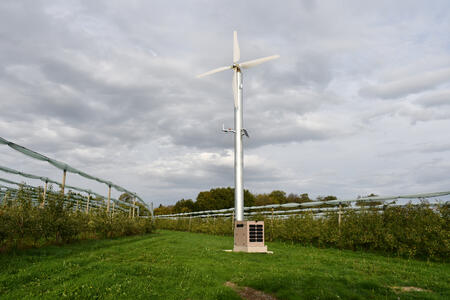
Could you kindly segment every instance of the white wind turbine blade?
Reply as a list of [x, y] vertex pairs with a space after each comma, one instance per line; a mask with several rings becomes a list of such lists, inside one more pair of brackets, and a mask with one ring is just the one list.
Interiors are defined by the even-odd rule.
[[239, 61], [240, 57], [240, 50], [238, 42], [237, 33], [237, 31], [234, 31], [233, 50], [233, 63], [235, 63]]
[[238, 107], [238, 99], [237, 82], [237, 71], [238, 70], [234, 69], [232, 82], [232, 86], [234, 99], [235, 107]]
[[281, 56], [277, 55], [272, 55], [274, 56], [270, 56], [253, 60], [241, 63], [239, 63], [239, 67], [245, 69], [250, 68], [265, 62], [268, 61], [279, 58]]
[[206, 76], [223, 71], [228, 70], [233, 68], [233, 66], [226, 66], [228, 67], [223, 67], [217, 68], [202, 74], [198, 75], [197, 74], [197, 78], [200, 78]]

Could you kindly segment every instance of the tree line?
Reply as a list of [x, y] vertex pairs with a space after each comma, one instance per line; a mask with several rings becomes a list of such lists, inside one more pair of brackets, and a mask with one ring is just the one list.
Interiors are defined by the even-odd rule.
[[[157, 209], [156, 207], [154, 211], [156, 215], [191, 212], [210, 210], [222, 209], [234, 207], [234, 188], [228, 187], [211, 188], [209, 191], [201, 191], [197, 196], [195, 201], [191, 199], [182, 199], [178, 201], [173, 205], [165, 206], [161, 204]], [[292, 193], [287, 195], [286, 192], [279, 190], [274, 190], [270, 193], [254, 194], [247, 190], [244, 190], [244, 206], [256, 206], [273, 204], [296, 203], [302, 203], [316, 201], [325, 201], [338, 199], [334, 196], [330, 195], [325, 197], [320, 196], [315, 199], [311, 199], [307, 193], [298, 194]]]

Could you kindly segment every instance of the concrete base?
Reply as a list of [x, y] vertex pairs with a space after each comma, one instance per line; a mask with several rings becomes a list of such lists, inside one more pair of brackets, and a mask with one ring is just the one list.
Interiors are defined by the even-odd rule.
[[267, 251], [267, 246], [236, 246], [235, 244], [233, 251], [234, 252], [241, 252], [258, 253], [266, 253]]
[[231, 249], [222, 250], [225, 252], [230, 252], [228, 253], [235, 252], [240, 252], [255, 253], [260, 253], [269, 254], [273, 254], [273, 251], [268, 251], [268, 250], [265, 252], [260, 252], [244, 251], [234, 251]]

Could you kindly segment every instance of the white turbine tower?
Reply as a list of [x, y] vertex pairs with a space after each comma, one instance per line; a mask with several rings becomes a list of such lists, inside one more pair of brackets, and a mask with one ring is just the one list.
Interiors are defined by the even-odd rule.
[[247, 131], [243, 127], [243, 96], [242, 91], [243, 87], [242, 82], [242, 74], [241, 70], [250, 68], [270, 60], [276, 59], [280, 55], [275, 55], [257, 59], [241, 63], [238, 63], [240, 56], [240, 51], [236, 31], [234, 31], [233, 50], [233, 64], [229, 66], [221, 67], [199, 75], [197, 77], [202, 77], [226, 70], [233, 70], [233, 76], [232, 85], [234, 97], [234, 110], [235, 114], [234, 121], [234, 130], [223, 128], [223, 131], [235, 133], [235, 209], [235, 221], [244, 221], [244, 204], [243, 181], [243, 155], [242, 138], [244, 134], [248, 137]]

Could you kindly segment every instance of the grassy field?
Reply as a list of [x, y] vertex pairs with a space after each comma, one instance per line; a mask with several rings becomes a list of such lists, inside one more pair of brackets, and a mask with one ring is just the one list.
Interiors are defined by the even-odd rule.
[[[269, 249], [274, 251], [274, 255], [237, 253], [227, 253], [221, 250], [232, 248], [232, 237], [226, 237], [183, 232], [161, 231], [149, 235], [98, 241], [87, 241], [59, 247], [55, 246], [29, 250], [14, 254], [0, 254], [0, 299], [60, 298], [141, 299], [240, 299], [239, 295], [224, 283], [230, 281], [241, 287], [250, 287], [271, 294], [280, 299], [450, 299], [449, 264], [392, 258], [371, 253], [324, 249], [279, 243], [268, 243]], [[417, 287], [427, 291], [411, 292], [395, 291], [392, 287]]]

